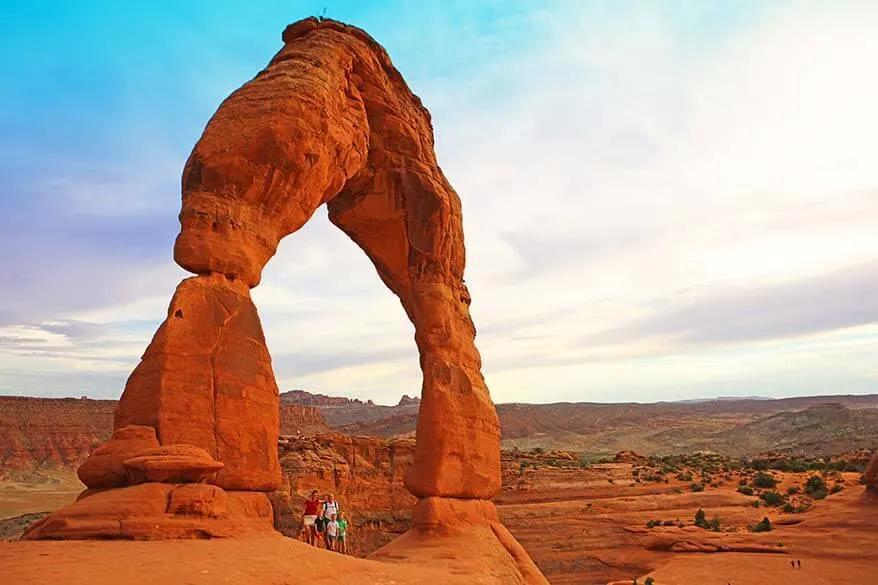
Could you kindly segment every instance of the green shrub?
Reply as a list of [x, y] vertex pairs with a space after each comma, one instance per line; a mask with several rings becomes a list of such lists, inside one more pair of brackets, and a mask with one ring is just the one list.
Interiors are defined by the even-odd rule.
[[701, 492], [705, 489], [703, 484], [693, 483], [690, 487], [692, 492]]
[[844, 486], [839, 483], [835, 483], [832, 487], [830, 491], [831, 495], [839, 492], [843, 490]]
[[787, 490], [787, 494], [790, 495], [794, 495], [800, 493], [801, 489], [797, 486], [789, 486]]
[[823, 479], [817, 475], [812, 475], [807, 481], [804, 488], [806, 493], [814, 499], [824, 499], [828, 494], [828, 489]]
[[654, 579], [651, 577], [647, 577], [644, 583], [644, 585], [654, 585]]
[[695, 514], [694, 525], [706, 529], [711, 528], [706, 519], [706, 515], [703, 509], [699, 509]]
[[758, 488], [770, 489], [775, 487], [778, 482], [774, 477], [760, 470], [755, 476], [753, 482], [754, 486]]
[[688, 472], [682, 472], [676, 475], [676, 479], [685, 482], [691, 482], [693, 478], [692, 474]]
[[768, 491], [760, 493], [759, 498], [764, 501], [767, 506], [781, 506], [786, 502], [786, 498], [778, 492], [774, 491]]
[[753, 496], [754, 495], [754, 491], [751, 487], [744, 485], [742, 485], [738, 487], [737, 491], [742, 494], [749, 496]]
[[719, 532], [721, 527], [721, 522], [719, 518], [720, 517], [714, 516], [709, 523], [709, 526], [711, 530], [715, 532]]
[[758, 524], [751, 528], [751, 532], [767, 532], [773, 529], [772, 525], [770, 521], [766, 516]]

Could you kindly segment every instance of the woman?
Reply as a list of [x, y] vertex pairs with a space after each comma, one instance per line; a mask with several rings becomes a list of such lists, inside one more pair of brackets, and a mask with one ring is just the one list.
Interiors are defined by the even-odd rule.
[[315, 522], [322, 503], [317, 496], [317, 490], [313, 490], [304, 505], [303, 521], [306, 539], [307, 543], [313, 546], [319, 546], [315, 529]]

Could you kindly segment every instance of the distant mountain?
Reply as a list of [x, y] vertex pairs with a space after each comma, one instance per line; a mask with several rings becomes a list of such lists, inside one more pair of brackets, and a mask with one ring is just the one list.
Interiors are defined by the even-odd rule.
[[[563, 449], [610, 456], [625, 449], [647, 454], [687, 453], [696, 450], [712, 450], [732, 455], [755, 455], [778, 446], [792, 451], [798, 444], [814, 452], [837, 453], [854, 449], [878, 446], [878, 425], [873, 418], [878, 408], [878, 395], [861, 396], [831, 396], [776, 399], [764, 397], [721, 397], [715, 400], [693, 400], [647, 404], [633, 403], [571, 403], [537, 404], [513, 403], [497, 405], [504, 447]], [[412, 399], [404, 396], [397, 406], [376, 405], [347, 399], [318, 406], [330, 426], [342, 433], [386, 437], [412, 436], [416, 427], [419, 405]], [[300, 400], [313, 400], [300, 390]], [[832, 402], [832, 407], [820, 406]]]
[[[628, 450], [646, 455], [713, 451], [730, 455], [755, 455], [771, 451], [815, 455], [826, 455], [878, 447], [878, 396], [828, 396], [779, 399], [743, 398], [646, 404], [632, 403], [608, 404], [597, 403], [497, 404], [504, 447], [558, 449], [597, 455], [609, 455]], [[109, 438], [116, 401], [0, 397], [0, 470], [33, 468], [41, 466], [72, 466], [78, 464], [94, 446]], [[421, 399], [403, 395], [396, 406], [377, 405], [370, 401], [322, 395], [296, 390], [281, 394], [281, 435], [310, 436], [332, 429], [350, 435], [389, 437], [413, 436], [416, 426]]]

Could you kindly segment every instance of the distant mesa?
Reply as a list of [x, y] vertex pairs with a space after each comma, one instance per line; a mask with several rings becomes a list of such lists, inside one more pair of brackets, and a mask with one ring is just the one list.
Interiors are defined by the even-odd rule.
[[416, 397], [409, 397], [408, 395], [404, 394], [400, 399], [397, 406], [416, 406], [421, 404], [420, 398]]

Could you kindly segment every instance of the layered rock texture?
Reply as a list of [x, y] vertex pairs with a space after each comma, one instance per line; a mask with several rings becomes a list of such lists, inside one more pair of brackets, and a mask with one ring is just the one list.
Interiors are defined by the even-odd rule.
[[[111, 536], [104, 525], [95, 529], [88, 518], [118, 518], [124, 537], [145, 536], [135, 528], [125, 530], [123, 519], [131, 519], [127, 505], [138, 507], [155, 524], [172, 526], [177, 514], [199, 519], [201, 530], [228, 509], [226, 489], [258, 494], [279, 488], [281, 480], [276, 448], [278, 436], [278, 392], [259, 319], [248, 290], [258, 285], [266, 262], [273, 256], [281, 239], [301, 228], [321, 204], [328, 204], [330, 219], [370, 257], [382, 280], [399, 298], [413, 325], [424, 378], [414, 457], [404, 485], [420, 500], [415, 509], [415, 527], [443, 534], [462, 525], [483, 527], [510, 556], [510, 570], [521, 580], [534, 580], [534, 566], [500, 524], [490, 500], [500, 488], [500, 428], [482, 373], [463, 275], [465, 260], [460, 200], [436, 163], [430, 115], [408, 87], [382, 47], [360, 29], [312, 18], [288, 26], [282, 36], [284, 45], [264, 70], [225, 100], [207, 126], [185, 166], [182, 179], [183, 201], [174, 253], [177, 264], [198, 276], [180, 282], [164, 321], [129, 379], [115, 414], [116, 444], [121, 445], [123, 428], [151, 427], [160, 446], [132, 452], [109, 447], [87, 463], [88, 473], [102, 483], [118, 482], [119, 453], [124, 453], [125, 486], [91, 494], [40, 524], [29, 537]], [[175, 506], [173, 493], [184, 490], [201, 504]]]

